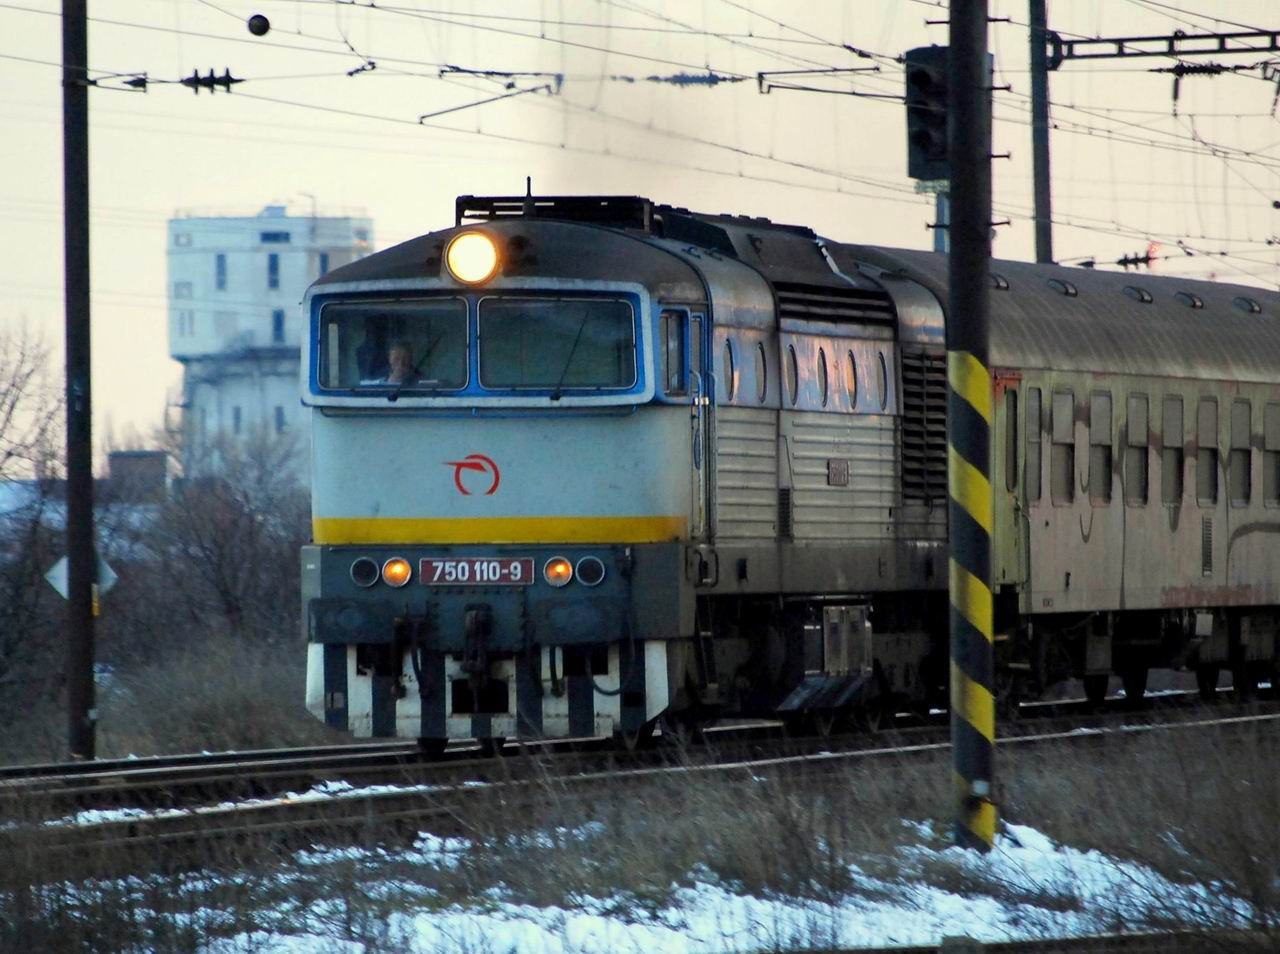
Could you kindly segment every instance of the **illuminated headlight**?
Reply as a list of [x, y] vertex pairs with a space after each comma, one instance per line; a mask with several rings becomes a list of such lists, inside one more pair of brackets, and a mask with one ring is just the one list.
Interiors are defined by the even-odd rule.
[[382, 579], [389, 585], [393, 587], [401, 587], [408, 583], [412, 574], [410, 563], [402, 558], [391, 558], [384, 563], [382, 569]]
[[594, 556], [585, 556], [578, 561], [575, 570], [576, 576], [579, 582], [586, 586], [596, 586], [604, 579], [606, 572], [604, 563], [598, 558]]
[[467, 284], [481, 284], [491, 279], [499, 268], [499, 257], [497, 245], [494, 239], [486, 233], [477, 231], [459, 233], [450, 242], [446, 250], [445, 259], [449, 272], [457, 281]]
[[369, 587], [375, 584], [379, 578], [380, 572], [378, 564], [368, 557], [358, 557], [352, 564], [350, 568], [350, 577], [355, 584], [361, 587]]
[[562, 587], [569, 583], [573, 576], [573, 567], [569, 560], [563, 557], [554, 557], [547, 561], [543, 569], [544, 580], [553, 587]]

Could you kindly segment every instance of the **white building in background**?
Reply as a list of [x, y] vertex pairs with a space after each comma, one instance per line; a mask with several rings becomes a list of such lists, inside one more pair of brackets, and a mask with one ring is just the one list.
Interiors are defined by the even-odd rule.
[[296, 473], [306, 482], [310, 439], [303, 429], [299, 395], [300, 353], [307, 327], [299, 303], [309, 283], [330, 270], [364, 256], [372, 250], [372, 222], [361, 214], [298, 214], [285, 205], [267, 205], [256, 215], [242, 216], [180, 213], [168, 222], [169, 338], [171, 356], [184, 366], [181, 406], [185, 473], [189, 476], [217, 467], [217, 445], [223, 440], [276, 434], [297, 444]]

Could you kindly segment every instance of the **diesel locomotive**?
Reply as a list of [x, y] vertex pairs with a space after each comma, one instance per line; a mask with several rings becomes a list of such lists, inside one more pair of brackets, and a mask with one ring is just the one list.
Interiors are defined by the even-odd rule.
[[[695, 724], [723, 715], [768, 715], [819, 726], [947, 698], [946, 256], [829, 241], [808, 229], [745, 216], [700, 214], [635, 197], [464, 197], [457, 199], [456, 223], [325, 274], [304, 298], [310, 333], [301, 391], [312, 418], [313, 542], [302, 553], [308, 709], [329, 724], [363, 736], [412, 736], [435, 748], [447, 740], [617, 735], [635, 743], [661, 718]], [[998, 261], [991, 268], [993, 551], [997, 680], [1003, 702], [1033, 698], [1073, 676], [1097, 699], [1116, 675], [1129, 695], [1142, 695], [1150, 668], [1193, 669], [1208, 694], [1228, 668], [1242, 690], [1274, 675], [1280, 591], [1280, 294], [1232, 285]]]

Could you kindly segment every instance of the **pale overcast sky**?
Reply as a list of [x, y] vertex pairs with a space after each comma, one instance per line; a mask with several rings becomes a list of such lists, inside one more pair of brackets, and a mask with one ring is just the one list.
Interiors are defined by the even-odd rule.
[[[452, 224], [456, 194], [519, 194], [529, 174], [538, 193], [636, 194], [701, 210], [743, 213], [806, 224], [837, 240], [929, 248], [932, 200], [915, 194], [905, 168], [904, 107], [892, 100], [757, 89], [757, 71], [877, 66], [881, 72], [799, 79], [801, 83], [869, 93], [902, 93], [902, 72], [892, 59], [913, 46], [947, 41], [945, 6], [926, 0], [391, 0], [377, 4], [305, 0], [90, 0], [90, 66], [95, 76], [145, 73], [155, 82], [226, 67], [247, 82], [212, 96], [153, 82], [145, 95], [105, 78], [90, 95], [95, 416], [99, 425], [155, 427], [180, 375], [166, 342], [165, 222], [181, 209], [250, 213], [275, 200], [325, 212], [360, 208], [374, 219], [377, 248]], [[1276, 286], [1280, 272], [1280, 210], [1280, 122], [1271, 115], [1278, 84], [1261, 70], [1183, 80], [1177, 116], [1172, 115], [1172, 76], [1145, 72], [1172, 59], [1071, 62], [1052, 75], [1055, 253], [1061, 261], [1095, 255], [1101, 263], [1146, 250], [1148, 237], [1165, 243], [1157, 271]], [[62, 361], [61, 88], [59, 3], [55, 0], [0, 0], [0, 328], [26, 325], [44, 335]], [[1023, 0], [992, 0], [992, 13], [1016, 21], [991, 26], [997, 81], [995, 151], [1014, 155], [994, 165], [998, 220], [997, 257], [1032, 258], [1027, 6]], [[1050, 26], [1067, 34], [1115, 36], [1280, 28], [1280, 5], [1268, 0], [1060, 0], [1050, 3]], [[444, 67], [564, 74], [559, 96], [533, 93], [419, 122], [417, 117], [500, 94], [502, 83], [474, 76], [440, 76]], [[683, 86], [649, 79], [709, 71], [731, 82]], [[255, 12], [269, 16], [274, 29], [261, 40], [248, 34], [246, 19]], [[1268, 57], [1252, 54], [1191, 60], [1253, 67]], [[1176, 242], [1195, 250], [1232, 253], [1227, 257], [1183, 256]], [[521, 89], [545, 81], [519, 76]], [[858, 57], [844, 45], [879, 55]]]

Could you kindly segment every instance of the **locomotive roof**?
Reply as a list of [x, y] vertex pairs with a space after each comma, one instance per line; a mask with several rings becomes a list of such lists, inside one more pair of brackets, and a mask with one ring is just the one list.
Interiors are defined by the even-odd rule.
[[[1275, 381], [1280, 373], [1280, 293], [1230, 284], [998, 260], [991, 264], [991, 364], [1001, 366], [1229, 380]], [[843, 246], [851, 257], [924, 284], [947, 306], [947, 255], [937, 253], [859, 245]]]

